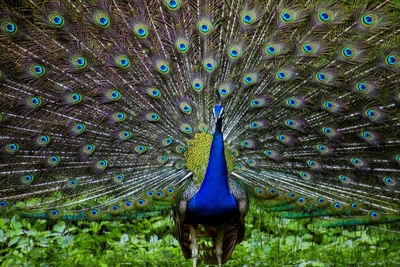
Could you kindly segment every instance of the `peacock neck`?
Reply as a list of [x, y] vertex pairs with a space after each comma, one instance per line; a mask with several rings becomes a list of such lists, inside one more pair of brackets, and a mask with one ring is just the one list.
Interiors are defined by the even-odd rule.
[[200, 196], [201, 195], [206, 192], [205, 196], [215, 192], [219, 195], [223, 197], [225, 195], [230, 195], [228, 183], [228, 174], [226, 161], [224, 151], [224, 144], [222, 130], [222, 119], [219, 119], [216, 123], [215, 131], [213, 137], [208, 164], [204, 179], [199, 191]]
[[208, 164], [204, 179], [199, 190], [189, 202], [188, 207], [189, 220], [191, 220], [195, 223], [201, 223], [205, 225], [215, 225], [219, 222], [238, 214], [238, 210], [237, 201], [230, 192], [228, 181], [228, 174], [227, 165], [224, 152], [224, 144], [222, 132], [222, 120], [220, 117], [216, 123], [216, 127], [213, 137]]

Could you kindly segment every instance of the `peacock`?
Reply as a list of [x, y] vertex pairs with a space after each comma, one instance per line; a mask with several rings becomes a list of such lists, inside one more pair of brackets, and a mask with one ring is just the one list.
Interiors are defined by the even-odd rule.
[[[282, 0], [278, 1], [240, 0], [44, 0], [10, 1], [2, 0], [0, 6], [0, 216], [18, 215], [33, 219], [98, 221], [103, 220], [124, 220], [157, 214], [173, 214], [177, 239], [186, 258], [220, 266], [231, 258], [234, 247], [245, 239], [245, 217], [252, 200], [266, 210], [287, 218], [324, 218], [328, 227], [400, 222], [400, 109], [400, 2], [389, 0]], [[202, 237], [211, 240], [208, 247], [198, 242]]]

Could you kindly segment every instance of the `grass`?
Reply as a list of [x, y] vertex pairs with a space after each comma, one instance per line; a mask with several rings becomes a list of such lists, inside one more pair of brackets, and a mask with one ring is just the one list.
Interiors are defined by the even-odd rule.
[[[172, 218], [162, 216], [125, 222], [108, 221], [98, 222], [81, 221], [68, 223], [56, 220], [27, 219], [16, 216], [0, 219], [0, 250], [1, 266], [142, 266], [192, 266], [191, 260], [184, 259], [178, 243], [174, 237], [174, 227]], [[399, 223], [360, 226], [325, 228], [315, 218], [297, 219], [283, 219], [254, 205], [246, 218], [246, 240], [236, 247], [231, 259], [225, 266], [372, 266], [400, 266], [400, 227]], [[199, 266], [205, 266], [202, 262]]]

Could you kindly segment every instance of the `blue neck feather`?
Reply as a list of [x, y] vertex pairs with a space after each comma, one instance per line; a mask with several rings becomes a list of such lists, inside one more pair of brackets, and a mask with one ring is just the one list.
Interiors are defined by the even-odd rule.
[[237, 213], [238, 209], [236, 200], [230, 192], [228, 182], [228, 174], [226, 161], [224, 153], [224, 147], [223, 136], [221, 131], [222, 125], [222, 119], [218, 119], [211, 147], [209, 160], [204, 180], [198, 192], [190, 201], [188, 205], [188, 209], [189, 213], [200, 221], [213, 222], [224, 219], [227, 217]]

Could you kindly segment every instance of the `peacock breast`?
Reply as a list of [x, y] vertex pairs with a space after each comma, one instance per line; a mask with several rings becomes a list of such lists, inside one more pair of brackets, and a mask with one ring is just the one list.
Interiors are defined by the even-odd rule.
[[193, 223], [198, 223], [211, 226], [217, 225], [232, 218], [237, 218], [239, 215], [238, 203], [234, 196], [228, 192], [222, 192], [217, 189], [212, 192], [208, 192], [205, 194], [200, 191], [189, 201], [187, 211], [187, 220]]

